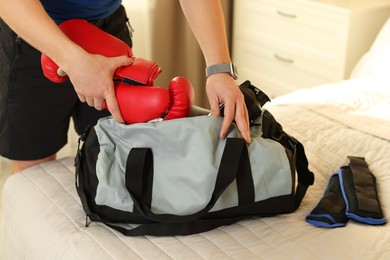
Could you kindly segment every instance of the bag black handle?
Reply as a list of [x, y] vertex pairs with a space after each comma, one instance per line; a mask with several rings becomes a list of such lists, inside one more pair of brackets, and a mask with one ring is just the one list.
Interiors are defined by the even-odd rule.
[[126, 168], [126, 186], [133, 201], [135, 209], [147, 219], [158, 222], [171, 223], [175, 223], [195, 221], [203, 216], [210, 211], [226, 188], [236, 179], [239, 198], [239, 203], [253, 203], [255, 195], [253, 182], [247, 146], [242, 138], [227, 138], [216, 180], [215, 186], [209, 202], [204, 208], [192, 214], [179, 216], [172, 214], [156, 214], [152, 212], [150, 203], [151, 197], [151, 185], [153, 177], [153, 162], [151, 149], [147, 148], [134, 148], [129, 152]]

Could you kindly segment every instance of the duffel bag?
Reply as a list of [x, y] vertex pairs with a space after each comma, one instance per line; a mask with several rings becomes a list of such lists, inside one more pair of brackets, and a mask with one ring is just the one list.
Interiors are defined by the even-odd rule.
[[[92, 221], [99, 221], [127, 236], [150, 235], [158, 236], [173, 235], [186, 235], [203, 232], [253, 216], [261, 217], [293, 212], [298, 208], [308, 188], [314, 181], [314, 175], [308, 168], [308, 164], [303, 145], [293, 137], [286, 133], [270, 112], [258, 106], [259, 111], [251, 123], [251, 143], [247, 145], [233, 122], [226, 140], [219, 139], [219, 134], [222, 124], [222, 117], [212, 116], [200, 116], [128, 125], [116, 123], [112, 117], [101, 118], [97, 124], [87, 129], [80, 138], [78, 152], [75, 159], [76, 173], [76, 188], [86, 215]], [[262, 100], [262, 92], [247, 82], [244, 87], [252, 88], [258, 100]]]

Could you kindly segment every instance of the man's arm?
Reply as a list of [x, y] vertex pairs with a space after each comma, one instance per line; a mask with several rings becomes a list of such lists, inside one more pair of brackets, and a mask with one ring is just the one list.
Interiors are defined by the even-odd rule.
[[[198, 42], [202, 50], [207, 66], [224, 63], [229, 63], [231, 60], [229, 53], [225, 28], [225, 23], [220, 0], [180, 0], [183, 11]], [[206, 85], [206, 91], [210, 103], [211, 109], [213, 115], [219, 115], [219, 105], [223, 102], [225, 106], [223, 123], [220, 134], [220, 138], [225, 138], [233, 119], [235, 121], [242, 136], [248, 144], [250, 141], [248, 113], [246, 108], [244, 98], [233, 78], [228, 73], [218, 73], [208, 77]]]
[[112, 114], [116, 121], [123, 122], [116, 100], [112, 78], [113, 73], [118, 67], [128, 65], [133, 61], [128, 57], [107, 58], [99, 55], [91, 55], [67, 38], [45, 11], [39, 0], [14, 0], [10, 1], [4, 0], [0, 0], [0, 16], [21, 38], [40, 51], [48, 56], [62, 68], [68, 75], [81, 101], [85, 102], [99, 110], [104, 108], [104, 100], [106, 100]]

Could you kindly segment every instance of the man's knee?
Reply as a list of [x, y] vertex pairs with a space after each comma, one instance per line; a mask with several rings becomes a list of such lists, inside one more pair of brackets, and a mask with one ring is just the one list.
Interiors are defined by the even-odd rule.
[[11, 160], [11, 169], [12, 173], [15, 173], [44, 162], [51, 161], [56, 159], [56, 154], [52, 154], [54, 155], [48, 156], [48, 157], [36, 160], [27, 160], [29, 161], [21, 160]]

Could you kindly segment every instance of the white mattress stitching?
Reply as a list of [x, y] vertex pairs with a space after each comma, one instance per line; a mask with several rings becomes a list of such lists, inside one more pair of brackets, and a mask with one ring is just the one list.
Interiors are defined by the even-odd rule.
[[[302, 248], [303, 249], [308, 251], [314, 255], [319, 258], [321, 258], [321, 256], [320, 255], [316, 255], [312, 250], [309, 249], [311, 248], [306, 247], [299, 243], [295, 240], [293, 240], [289, 239], [289, 242], [293, 243]], [[264, 223], [270, 228], [271, 228], [278, 233], [284, 237], [285, 237], [281, 232], [267, 222], [265, 218]]]
[[[243, 244], [238, 240], [231, 234], [223, 229], [223, 227], [217, 229], [223, 232], [228, 235], [237, 242], [237, 243], [241, 245], [247, 250], [253, 254], [253, 256], [259, 257], [254, 253], [254, 252]], [[238, 225], [242, 227], [243, 227], [251, 233], [254, 234], [254, 232], [247, 227], [242, 224], [241, 222], [238, 222], [233, 225]]]
[[[163, 252], [169, 257], [173, 259], [173, 257], [165, 250], [159, 245], [153, 240], [155, 239], [150, 239], [150, 237], [148, 236], [144, 236], [147, 237], [150, 242], [152, 243]], [[181, 241], [176, 237], [175, 237], [178, 241], [183, 242]], [[186, 246], [188, 245], [183, 244]], [[200, 256], [199, 253], [198, 255]], [[191, 249], [192, 251], [192, 248]]]
[[[207, 238], [207, 234], [209, 233], [206, 232], [205, 233], [201, 233], [197, 234], [204, 238], [208, 240], [211, 244], [214, 244], [216, 248], [218, 248], [221, 252], [225, 254], [227, 258], [228, 257], [231, 258], [231, 256], [228, 256], [216, 243], [211, 240], [212, 239]], [[216, 229], [212, 232], [221, 231], [221, 229], [219, 228]]]
[[[69, 158], [65, 158], [58, 160], [61, 164], [62, 165], [66, 168], [74, 175], [75, 175], [75, 171], [74, 167], [70, 167], [69, 165], [65, 163], [68, 159]], [[81, 205], [81, 202], [79, 196], [78, 197], [77, 193], [73, 193], [68, 191], [69, 190], [66, 190], [64, 186], [63, 186], [66, 191]], [[61, 183], [61, 182], [56, 179], [58, 183], [62, 184]], [[55, 177], [52, 175], [51, 175], [51, 176]], [[73, 186], [74, 188], [76, 187], [74, 186]]]
[[[26, 173], [25, 177], [35, 184], [35, 185], [42, 193], [46, 195], [46, 196], [56, 207], [69, 221], [69, 222], [73, 224], [74, 228], [88, 235], [92, 240], [96, 242], [96, 244], [100, 246], [112, 259], [114, 257], [106, 250], [104, 248], [94, 237], [90, 235], [90, 233], [85, 231], [84, 229], [80, 229], [76, 224], [73, 219], [72, 219], [65, 213], [61, 207], [60, 208], [56, 202], [46, 193], [44, 189], [42, 189], [34, 180], [27, 174]], [[51, 172], [51, 171], [46, 170], [45, 165], [46, 164], [41, 164], [43, 165], [39, 165], [39, 166], [43, 171], [47, 173], [57, 182], [64, 188], [64, 192], [65, 190], [69, 196], [71, 193], [65, 189], [65, 188]], [[74, 198], [74, 196], [70, 196], [72, 197], [77, 201], [78, 200]]]
[[200, 257], [204, 259], [206, 259], [200, 255], [200, 253], [195, 250], [193, 250], [195, 249], [187, 245], [187, 243], [185, 243], [185, 239], [183, 237], [175, 236], [176, 240], [180, 242], [190, 250], [195, 253]]
[[[204, 238], [212, 244], [214, 244], [216, 248], [217, 248], [221, 251], [220, 252], [224, 253], [226, 257], [230, 257], [217, 245], [211, 240], [206, 237], [208, 232], [205, 232], [196, 234]], [[203, 256], [198, 252], [189, 246], [185, 242], [185, 238], [175, 237], [184, 244], [187, 248], [191, 248], [191, 250], [195, 252], [203, 259], [207, 259], [207, 258]], [[215, 229], [214, 232], [217, 230], [219, 230], [219, 228], [217, 229]]]
[[[134, 250], [135, 249], [129, 247], [124, 240], [124, 238], [126, 238], [130, 239], [131, 238], [127, 237], [116, 231], [115, 231], [101, 223], [96, 223], [104, 227], [108, 230], [122, 242], [126, 247], [130, 249], [142, 259], [143, 259], [142, 255], [138, 252]], [[154, 244], [150, 239], [147, 239]], [[157, 247], [161, 249], [161, 248], [157, 246]]]
[[[244, 227], [248, 230], [255, 236], [260, 239], [264, 242], [269, 245], [273, 248], [278, 249], [278, 251], [286, 255], [286, 258], [289, 255], [282, 251], [271, 243], [266, 240], [262, 237], [256, 233], [251, 229], [247, 226], [246, 226], [242, 223], [238, 223], [240, 226]], [[284, 237], [281, 233], [272, 226], [267, 223], [264, 219], [260, 219], [264, 222], [263, 223], [267, 224], [270, 228], [278, 233], [282, 236]], [[254, 219], [255, 221], [255, 218]]]
[[[312, 248], [308, 247], [303, 245], [305, 244], [299, 243], [299, 240], [292, 239], [288, 239], [289, 241], [289, 243], [294, 243], [298, 245], [303, 248], [303, 249], [308, 251], [320, 259], [320, 258], [324, 257], [322, 255], [318, 255], [315, 251], [312, 251]], [[340, 249], [333, 247], [335, 246], [330, 243], [326, 243], [330, 240], [321, 240], [320, 242], [327, 244], [333, 251], [337, 250], [338, 253], [344, 255], [346, 258], [347, 256], [344, 251], [338, 250]], [[284, 237], [281, 232], [277, 230], [277, 226], [275, 227], [272, 225], [268, 223], [266, 219], [265, 218], [263, 222], [268, 225], [269, 228], [271, 228], [280, 234]], [[344, 236], [346, 239], [350, 239], [350, 237], [344, 235], [342, 235], [346, 233], [339, 232], [341, 233], [337, 234], [340, 236]], [[363, 247], [367, 246], [362, 242], [363, 240], [362, 238], [362, 241], [356, 241], [355, 239], [355, 242], [358, 242]], [[323, 230], [323, 233], [327, 232], [331, 232], [334, 230]], [[355, 224], [357, 223], [352, 223]]]
[[[123, 235], [115, 231], [103, 224], [98, 222], [93, 222], [105, 228], [120, 240], [126, 247], [130, 249], [141, 258], [142, 258], [142, 255], [138, 252], [137, 252], [132, 248], [129, 247], [125, 242], [123, 238], [126, 238]], [[74, 173], [74, 169], [70, 169], [64, 162], [66, 160], [59, 160], [61, 164], [69, 170], [69, 171]], [[81, 206], [81, 202], [79, 201], [79, 197], [72, 196], [79, 202], [79, 203]], [[99, 243], [94, 239], [95, 242], [103, 249], [104, 249], [100, 243]], [[93, 238], [89, 233], [84, 230], [82, 231], [87, 234], [92, 238]], [[50, 174], [56, 181], [60, 183], [52, 174]], [[75, 194], [71, 193], [69, 194], [73, 195]], [[114, 258], [113, 255], [112, 258]], [[155, 244], [154, 242], [153, 244]], [[166, 253], [165, 251], [164, 253]], [[65, 191], [65, 188], [64, 189]]]

